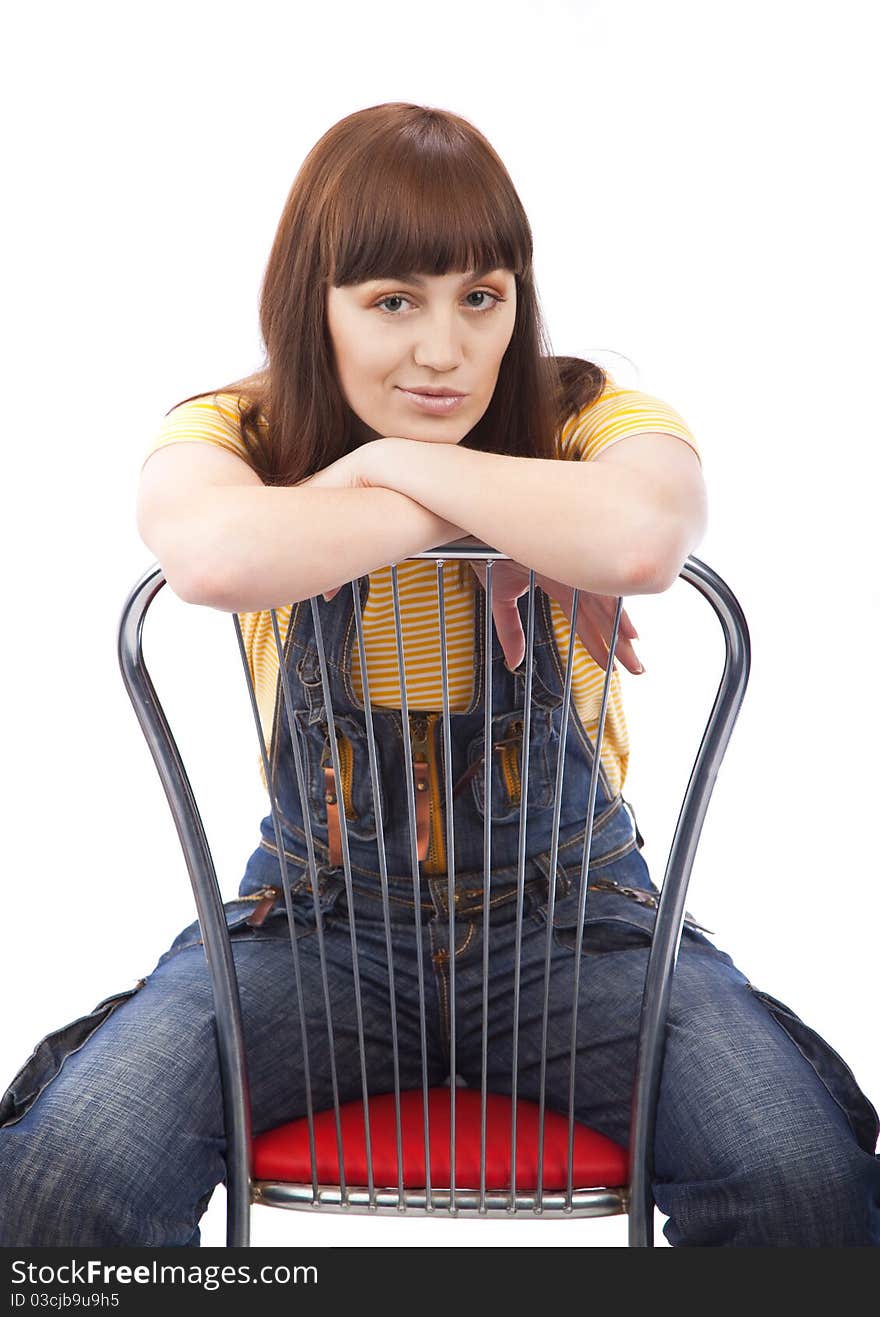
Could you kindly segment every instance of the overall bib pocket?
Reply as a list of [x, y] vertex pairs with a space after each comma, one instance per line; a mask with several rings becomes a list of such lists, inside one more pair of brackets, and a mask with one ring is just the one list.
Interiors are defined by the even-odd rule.
[[830, 1094], [846, 1115], [859, 1146], [868, 1153], [874, 1153], [880, 1126], [880, 1118], [873, 1105], [859, 1087], [852, 1071], [843, 1059], [823, 1037], [805, 1023], [789, 1006], [749, 983], [749, 990], [765, 1007], [810, 1063]]
[[[490, 779], [492, 822], [518, 822], [522, 795], [521, 770], [523, 755], [524, 721], [520, 712], [505, 712], [494, 715], [491, 722], [492, 762]], [[543, 809], [552, 806], [555, 780], [555, 755], [551, 758], [549, 747], [553, 744], [558, 755], [558, 740], [549, 710], [534, 704], [530, 717], [527, 799], [529, 809]], [[481, 818], [485, 818], [485, 736], [482, 730], [469, 743], [467, 751], [467, 769], [476, 810]]]
[[0, 1100], [0, 1127], [10, 1126], [21, 1120], [44, 1090], [59, 1072], [68, 1056], [78, 1051], [104, 1022], [129, 998], [139, 991], [148, 980], [142, 977], [134, 987], [111, 995], [101, 1000], [90, 1013], [80, 1017], [49, 1033], [38, 1042], [31, 1055], [17, 1073]]
[[[339, 804], [343, 803], [348, 835], [359, 840], [371, 841], [377, 838], [377, 817], [371, 778], [369, 747], [366, 728], [349, 715], [337, 713], [334, 717], [343, 801], [338, 802], [328, 721], [307, 709], [293, 710], [293, 720], [302, 757], [305, 783], [313, 826], [327, 834], [329, 805], [335, 821], [339, 818]], [[384, 788], [381, 736], [377, 734], [375, 740], [380, 805], [383, 828], [388, 824], [387, 800]], [[292, 789], [298, 801], [299, 797], [294, 774]]]

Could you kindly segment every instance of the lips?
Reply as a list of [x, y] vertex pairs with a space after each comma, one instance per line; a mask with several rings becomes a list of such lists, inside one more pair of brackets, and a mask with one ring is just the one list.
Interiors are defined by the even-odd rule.
[[404, 391], [410, 393], [416, 393], [421, 396], [434, 397], [462, 397], [467, 395], [459, 391], [449, 389], [421, 388], [409, 388], [406, 386], [399, 386]]
[[411, 407], [415, 407], [425, 414], [446, 415], [451, 413], [463, 405], [467, 395], [446, 391], [434, 391], [410, 390], [398, 386], [402, 396]]

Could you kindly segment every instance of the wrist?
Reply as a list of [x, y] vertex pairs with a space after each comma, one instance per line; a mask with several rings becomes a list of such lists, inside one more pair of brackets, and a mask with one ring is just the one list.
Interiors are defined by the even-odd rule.
[[391, 473], [393, 469], [393, 461], [389, 459], [392, 450], [390, 446], [395, 444], [396, 439], [387, 437], [381, 437], [361, 445], [358, 451], [358, 470], [362, 483], [369, 487], [395, 488], [391, 480]]

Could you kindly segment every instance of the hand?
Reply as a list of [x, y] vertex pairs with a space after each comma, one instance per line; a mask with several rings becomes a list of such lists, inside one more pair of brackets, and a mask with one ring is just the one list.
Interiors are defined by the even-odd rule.
[[[379, 437], [360, 446], [298, 483], [296, 487], [329, 488], [370, 488], [384, 485], [381, 463], [388, 446], [387, 437]], [[447, 543], [464, 539], [477, 543], [483, 543], [459, 527], [437, 517], [440, 529], [437, 543]], [[323, 597], [328, 602], [332, 600], [343, 586], [338, 586], [324, 593]]]
[[383, 442], [381, 438], [359, 446], [327, 466], [298, 483], [296, 487], [329, 488], [370, 488], [375, 482], [372, 472], [374, 453], [370, 451]]
[[[530, 570], [514, 560], [494, 561], [492, 572], [492, 607], [495, 629], [509, 668], [519, 667], [525, 653], [525, 637], [516, 600], [528, 590]], [[606, 670], [617, 600], [616, 596], [596, 594], [581, 590], [579, 594], [575, 626], [576, 634], [601, 669]], [[630, 641], [639, 635], [622, 607], [616, 650], [616, 654], [631, 672], [636, 673], [643, 670]], [[559, 603], [567, 617], [571, 616], [573, 588], [536, 572], [535, 583]], [[486, 563], [472, 563], [471, 567], [485, 589]]]

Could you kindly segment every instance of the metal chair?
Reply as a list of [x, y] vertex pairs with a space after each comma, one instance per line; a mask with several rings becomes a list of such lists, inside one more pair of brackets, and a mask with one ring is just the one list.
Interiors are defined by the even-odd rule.
[[[679, 574], [714, 607], [727, 645], [724, 670], [683, 799], [656, 908], [641, 1011], [628, 1149], [575, 1121], [573, 1079], [568, 1116], [517, 1097], [515, 1049], [512, 1096], [487, 1093], [484, 1067], [481, 1092], [457, 1086], [453, 1060], [447, 1087], [414, 1089], [369, 1096], [364, 1074], [364, 1099], [315, 1113], [311, 1101], [302, 1119], [252, 1138], [247, 1071], [238, 988], [222, 898], [208, 841], [185, 768], [144, 661], [141, 642], [146, 610], [166, 581], [158, 563], [134, 586], [124, 606], [118, 629], [118, 653], [123, 679], [168, 797], [188, 868], [213, 987], [227, 1144], [227, 1245], [249, 1245], [251, 1202], [314, 1210], [500, 1216], [528, 1213], [591, 1216], [628, 1213], [629, 1246], [653, 1245], [652, 1149], [670, 991], [684, 922], [687, 888], [709, 799], [746, 690], [750, 661], [749, 635], [742, 609], [726, 584], [704, 563], [691, 555]], [[470, 538], [412, 556], [436, 562], [442, 656], [444, 744], [450, 746], [450, 724], [442, 568], [451, 559], [485, 563], [486, 665], [492, 652], [492, 564], [508, 557]], [[587, 874], [602, 733], [622, 604], [618, 598], [599, 717], [597, 746], [584, 811], [587, 841], [582, 873]], [[529, 574], [522, 779], [527, 784], [536, 573]], [[409, 739], [404, 735], [414, 895], [418, 910], [420, 883], [413, 765]], [[371, 710], [363, 637], [359, 582], [352, 582], [374, 791], [376, 783]], [[506, 1185], [487, 1184], [487, 1140], [509, 1144]], [[268, 756], [237, 614], [233, 616], [266, 776], [270, 783]], [[491, 800], [489, 755], [485, 755], [486, 861], [483, 919], [489, 919]], [[391, 566], [404, 727], [407, 715], [397, 569]], [[537, 1182], [525, 1191], [519, 1188], [515, 1162], [537, 1141]], [[566, 1161], [565, 1187], [545, 1187], [544, 1145]], [[278, 710], [292, 703], [275, 611], [272, 624], [279, 657]], [[314, 597], [310, 603], [325, 694], [328, 690], [319, 610]], [[346, 888], [351, 887], [345, 805], [338, 815]], [[335, 799], [343, 801], [341, 769], [335, 734], [330, 736]], [[562, 726], [568, 728], [573, 663], [571, 646], [566, 665]], [[420, 1169], [417, 1183], [404, 1183], [403, 1138]], [[558, 825], [564, 734], [555, 771], [554, 830]], [[285, 853], [271, 784], [270, 805], [280, 858]], [[491, 681], [486, 681], [485, 744], [490, 744]], [[582, 937], [587, 882], [581, 884], [577, 951]], [[282, 859], [284, 898], [291, 923], [291, 883]], [[556, 889], [549, 883], [548, 955]], [[302, 800], [303, 781], [299, 747], [291, 736]], [[521, 792], [520, 833], [523, 837], [529, 789]], [[317, 895], [314, 850], [309, 846], [311, 889]], [[580, 955], [576, 953], [573, 1003], [577, 1003]], [[573, 634], [578, 596], [575, 591], [570, 622]], [[572, 1058], [574, 1054], [576, 1005], [572, 1008]], [[447, 800], [453, 777], [447, 757]], [[384, 860], [384, 842], [380, 828], [377, 847]], [[297, 985], [296, 938], [291, 938]], [[396, 1018], [389, 1020], [396, 1048]], [[455, 918], [450, 885], [449, 920]]]

